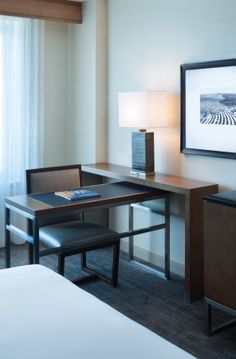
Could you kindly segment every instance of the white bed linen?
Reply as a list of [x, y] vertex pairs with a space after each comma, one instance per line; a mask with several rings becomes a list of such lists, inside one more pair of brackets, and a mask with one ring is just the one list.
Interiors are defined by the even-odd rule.
[[40, 265], [32, 265], [0, 270], [0, 358], [5, 359], [124, 359], [189, 359], [194, 357], [165, 340], [151, 331], [131, 320], [85, 291], [77, 287], [67, 280], [54, 272]]

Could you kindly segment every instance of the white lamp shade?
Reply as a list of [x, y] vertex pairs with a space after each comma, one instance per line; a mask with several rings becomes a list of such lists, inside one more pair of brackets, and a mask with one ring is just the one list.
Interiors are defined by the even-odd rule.
[[163, 127], [167, 126], [167, 92], [155, 92], [149, 91], [147, 92], [129, 92], [119, 93], [118, 97], [119, 105], [119, 126], [124, 127], [151, 128]]

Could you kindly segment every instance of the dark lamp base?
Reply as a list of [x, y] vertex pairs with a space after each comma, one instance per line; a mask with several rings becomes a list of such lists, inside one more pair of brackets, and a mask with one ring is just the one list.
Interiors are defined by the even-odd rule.
[[142, 132], [138, 131], [140, 132], [132, 132], [132, 173], [135, 174], [141, 175], [153, 174], [154, 172], [154, 133], [152, 132]]

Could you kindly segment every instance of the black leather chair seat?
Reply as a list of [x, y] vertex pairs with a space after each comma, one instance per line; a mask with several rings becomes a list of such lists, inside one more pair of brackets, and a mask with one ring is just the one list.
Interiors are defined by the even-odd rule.
[[117, 236], [117, 233], [107, 228], [104, 228], [95, 224], [79, 221], [71, 221], [69, 222], [65, 222], [58, 224], [45, 226], [40, 228], [39, 233], [40, 242], [41, 242], [48, 248], [53, 248], [70, 247], [74, 245], [78, 248], [87, 248], [91, 246], [96, 247], [96, 241], [99, 240], [99, 247], [101, 247], [103, 240], [105, 245], [111, 244], [115, 242], [114, 236]]

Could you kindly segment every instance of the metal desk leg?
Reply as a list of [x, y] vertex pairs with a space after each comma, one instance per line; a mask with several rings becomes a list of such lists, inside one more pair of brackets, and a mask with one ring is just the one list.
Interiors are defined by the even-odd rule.
[[33, 228], [33, 253], [34, 263], [37, 264], [39, 263], [39, 228], [37, 219], [34, 219], [32, 224]]
[[[219, 333], [227, 329], [229, 329], [236, 326], [236, 317], [235, 319], [236, 312], [235, 310], [225, 306], [223, 304], [219, 303], [216, 302], [208, 298], [205, 298], [205, 304], [204, 302], [205, 310], [205, 314], [204, 323], [205, 321], [204, 329], [206, 335], [209, 336]], [[212, 320], [212, 308], [215, 308], [214, 307], [226, 313], [228, 313], [234, 317], [217, 325], [213, 325]]]
[[[129, 239], [129, 261], [134, 260], [134, 240], [133, 236], [130, 236]], [[133, 209], [132, 205], [129, 205], [129, 231], [133, 231], [134, 227], [133, 214]]]
[[212, 306], [209, 304], [205, 302], [204, 304], [205, 318], [204, 317], [205, 325], [205, 333], [208, 337], [209, 336], [212, 334]]
[[166, 223], [165, 232], [165, 275], [166, 279], [170, 280], [170, 199], [168, 195], [165, 199], [165, 225]]
[[[164, 216], [164, 222], [159, 229], [165, 229], [165, 239], [164, 268], [164, 272], [160, 271], [140, 262], [135, 262], [146, 268], [155, 272], [158, 276], [165, 277], [168, 281], [170, 278], [170, 199], [168, 194], [164, 198], [164, 211], [156, 210], [141, 204], [129, 205], [129, 231], [134, 231], [134, 206], [142, 208], [148, 210], [149, 212]], [[129, 235], [129, 260], [132, 261], [134, 260], [134, 237]]]
[[11, 256], [11, 251], [10, 236], [10, 232], [7, 228], [7, 225], [10, 225], [10, 210], [5, 205], [5, 266], [6, 268], [10, 268]]

